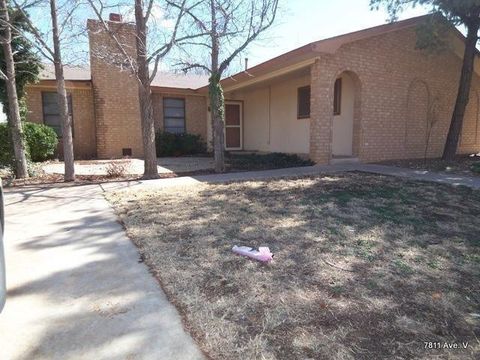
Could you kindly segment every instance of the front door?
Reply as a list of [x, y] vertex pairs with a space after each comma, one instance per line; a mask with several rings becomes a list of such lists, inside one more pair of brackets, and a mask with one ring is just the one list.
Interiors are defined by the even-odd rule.
[[227, 102], [225, 105], [225, 144], [226, 150], [242, 150], [242, 103], [238, 102]]
[[352, 79], [346, 74], [345, 74], [335, 82], [334, 105], [333, 130], [332, 153], [333, 156], [352, 156], [353, 152], [353, 129], [354, 107], [354, 84]]

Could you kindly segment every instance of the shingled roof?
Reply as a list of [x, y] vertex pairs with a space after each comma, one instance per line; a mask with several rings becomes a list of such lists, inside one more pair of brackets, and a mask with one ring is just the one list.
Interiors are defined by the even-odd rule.
[[[204, 75], [158, 72], [155, 77], [152, 83], [152, 86], [159, 87], [183, 89], [198, 89], [208, 84], [208, 76]], [[91, 76], [90, 69], [86, 67], [72, 66], [64, 66], [64, 72], [65, 80], [70, 81], [91, 81]], [[53, 65], [47, 64], [43, 64], [44, 68], [40, 74], [40, 80], [55, 80], [55, 73]]]

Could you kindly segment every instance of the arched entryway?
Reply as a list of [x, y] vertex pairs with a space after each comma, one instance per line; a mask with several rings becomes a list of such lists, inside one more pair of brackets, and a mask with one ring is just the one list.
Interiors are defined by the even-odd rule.
[[351, 157], [357, 157], [359, 154], [359, 135], [360, 83], [358, 77], [353, 73], [349, 71], [345, 71], [338, 76], [335, 81], [334, 88], [333, 120], [332, 129], [332, 158]]

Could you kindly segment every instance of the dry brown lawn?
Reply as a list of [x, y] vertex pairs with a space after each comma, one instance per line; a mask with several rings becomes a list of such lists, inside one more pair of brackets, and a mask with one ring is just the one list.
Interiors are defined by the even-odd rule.
[[[480, 193], [467, 188], [408, 181], [382, 176], [350, 173], [341, 175], [283, 180], [259, 181], [142, 192], [117, 193], [109, 196], [141, 255], [181, 313], [186, 327], [206, 354], [213, 359], [427, 359], [435, 358], [471, 359], [480, 357]], [[264, 265], [233, 254], [231, 248], [233, 244], [270, 247], [276, 257], [270, 265]], [[456, 344], [460, 349], [443, 349]]]

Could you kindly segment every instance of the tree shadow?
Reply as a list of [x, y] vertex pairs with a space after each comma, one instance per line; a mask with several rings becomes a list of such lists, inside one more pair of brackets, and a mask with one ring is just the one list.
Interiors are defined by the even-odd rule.
[[[161, 275], [167, 291], [185, 310], [187, 320], [200, 334], [207, 325], [199, 323], [197, 314], [207, 310], [215, 313], [214, 326], [235, 326], [238, 331], [235, 344], [241, 349], [258, 336], [265, 340], [266, 349], [280, 359], [313, 358], [417, 358], [437, 356], [472, 357], [479, 353], [480, 322], [471, 316], [480, 309], [478, 220], [480, 213], [480, 193], [468, 188], [410, 181], [385, 176], [352, 173], [324, 177], [239, 183], [204, 187], [194, 194], [161, 192], [156, 195], [120, 201], [117, 206], [151, 268]], [[267, 244], [275, 254], [274, 264], [267, 266], [231, 254], [231, 247], [236, 244], [258, 247]], [[424, 348], [424, 342], [468, 342], [470, 348], [453, 350]], [[193, 303], [184, 289], [200, 295]], [[235, 348], [234, 344], [224, 341], [224, 347]], [[168, 266], [175, 266], [176, 272], [169, 271]], [[201, 334], [198, 341], [208, 341]]]
[[127, 237], [113, 212], [105, 202], [98, 187], [75, 188], [25, 189], [7, 193], [6, 241], [7, 247], [7, 301], [0, 324], [3, 357], [22, 359], [47, 358], [93, 358], [97, 359], [138, 358], [192, 359], [201, 357], [191, 341], [184, 333], [180, 318], [175, 310], [141, 261], [137, 250]]

